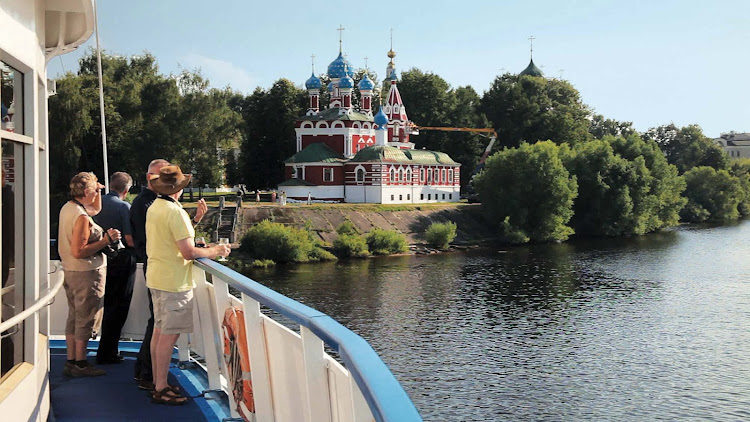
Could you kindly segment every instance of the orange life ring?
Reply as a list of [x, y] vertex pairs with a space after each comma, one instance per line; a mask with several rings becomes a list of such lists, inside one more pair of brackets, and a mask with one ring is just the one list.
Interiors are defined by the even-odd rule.
[[224, 333], [224, 356], [229, 374], [229, 381], [236, 404], [236, 411], [247, 421], [251, 421], [250, 413], [254, 413], [255, 409], [250, 372], [249, 354], [247, 348], [247, 337], [243, 310], [236, 307], [230, 307], [225, 312], [222, 326]]

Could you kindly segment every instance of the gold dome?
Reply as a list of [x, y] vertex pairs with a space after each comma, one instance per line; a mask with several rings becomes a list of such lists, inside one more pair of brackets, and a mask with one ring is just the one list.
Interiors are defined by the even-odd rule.
[[396, 52], [392, 50], [389, 50], [387, 54], [388, 57], [392, 59], [393, 58], [396, 56]]

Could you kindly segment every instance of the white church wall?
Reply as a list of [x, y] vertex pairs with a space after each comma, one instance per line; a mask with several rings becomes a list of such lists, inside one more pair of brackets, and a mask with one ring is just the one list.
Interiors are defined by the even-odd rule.
[[314, 199], [328, 200], [326, 199], [339, 199], [344, 198], [344, 188], [340, 184], [335, 186], [279, 186], [279, 193], [284, 192], [286, 193], [287, 198], [307, 198], [309, 193]]
[[346, 202], [351, 203], [381, 203], [382, 194], [381, 190], [381, 186], [351, 185], [346, 185]]

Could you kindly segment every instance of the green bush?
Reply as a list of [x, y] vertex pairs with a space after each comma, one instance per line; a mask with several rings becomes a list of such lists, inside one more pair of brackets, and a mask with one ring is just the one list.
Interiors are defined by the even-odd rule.
[[347, 218], [336, 230], [339, 235], [359, 235], [360, 233], [356, 226], [353, 224], [351, 220]]
[[739, 218], [739, 206], [745, 193], [739, 178], [730, 174], [727, 170], [717, 170], [708, 166], [699, 166], [691, 169], [684, 174], [687, 187], [684, 193], [688, 200], [687, 206], [681, 211], [681, 218], [686, 221], [692, 222], [732, 220]]
[[438, 223], [434, 222], [425, 230], [425, 238], [430, 245], [441, 250], [447, 249], [450, 243], [455, 239], [456, 235], [457, 226], [454, 222]]
[[251, 265], [252, 267], [261, 268], [265, 268], [273, 266], [276, 264], [273, 260], [267, 259], [261, 260], [257, 259], [252, 261]]
[[333, 255], [321, 249], [318, 243], [314, 241], [308, 231], [264, 220], [246, 232], [242, 239], [240, 250], [258, 259], [268, 259], [278, 262], [305, 262], [331, 258]]
[[409, 249], [404, 235], [394, 230], [386, 230], [375, 228], [366, 236], [366, 242], [371, 253], [378, 255], [384, 255], [405, 252]]
[[347, 257], [364, 257], [370, 254], [367, 243], [363, 237], [355, 234], [341, 234], [333, 243], [333, 252], [336, 256], [344, 258]]

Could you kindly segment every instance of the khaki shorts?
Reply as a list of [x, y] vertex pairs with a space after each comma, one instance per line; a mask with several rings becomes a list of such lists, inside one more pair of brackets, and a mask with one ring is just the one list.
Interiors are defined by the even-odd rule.
[[101, 327], [103, 308], [103, 299], [105, 291], [106, 273], [106, 266], [98, 269], [89, 271], [64, 271], [64, 284], [69, 310], [66, 322], [65, 335], [74, 335], [75, 340], [87, 340], [95, 336]]
[[189, 333], [193, 332], [193, 290], [182, 292], [171, 292], [154, 289], [150, 289], [153, 304], [154, 316], [154, 329], [159, 329], [162, 334], [174, 334]]

